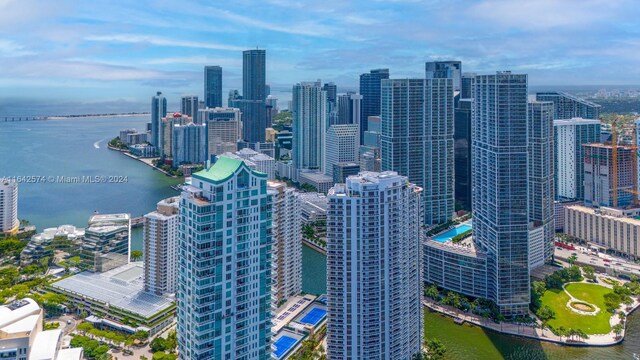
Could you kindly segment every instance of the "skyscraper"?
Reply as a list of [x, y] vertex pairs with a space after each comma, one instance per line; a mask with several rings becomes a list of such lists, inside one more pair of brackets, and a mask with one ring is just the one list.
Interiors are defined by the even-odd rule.
[[292, 101], [293, 111], [293, 147], [292, 152], [294, 169], [298, 172], [298, 170], [307, 169], [311, 169], [322, 170], [324, 157], [324, 139], [327, 126], [326, 123], [326, 92], [322, 90], [321, 81], [315, 82], [303, 82], [293, 86], [293, 96]]
[[341, 124], [339, 125], [331, 125], [327, 131], [326, 135], [324, 167], [326, 175], [333, 176], [333, 171], [334, 165], [343, 162], [358, 162], [359, 142], [359, 130], [358, 125], [352, 124]]
[[228, 152], [234, 152], [238, 150], [238, 143], [242, 138], [242, 114], [240, 110], [236, 108], [216, 108], [212, 109], [208, 108], [199, 110], [199, 116], [202, 122], [207, 124], [208, 138], [208, 151], [206, 159], [209, 159], [213, 155], [219, 155]]
[[253, 359], [270, 360], [271, 322], [271, 197], [267, 193], [267, 175], [250, 170], [242, 161], [220, 156], [216, 163], [205, 170], [192, 174], [192, 185], [183, 187], [180, 202], [178, 285], [177, 298], [177, 331], [179, 352], [184, 359]]
[[273, 304], [275, 308], [289, 298], [302, 293], [302, 226], [300, 212], [300, 204], [299, 193], [294, 189], [281, 182], [268, 182], [268, 192], [272, 197], [273, 236], [272, 255], [272, 279], [271, 291], [273, 298]]
[[528, 137], [529, 157], [528, 161], [529, 227], [529, 268], [533, 269], [547, 262], [553, 257], [555, 229], [554, 216], [554, 140], [553, 136], [554, 132], [553, 118], [554, 108], [552, 102], [535, 101], [528, 103]]
[[470, 99], [474, 97], [474, 89], [476, 73], [462, 73], [461, 78], [460, 99]]
[[442, 78], [449, 78], [453, 79], [453, 87], [454, 91], [460, 91], [462, 87], [461, 84], [461, 61], [436, 61], [432, 62], [425, 62], [425, 79]]
[[360, 134], [362, 139], [363, 132], [367, 130], [367, 118], [370, 116], [377, 116], [381, 114], [381, 107], [380, 103], [381, 91], [381, 81], [384, 79], [389, 79], [389, 69], [375, 69], [360, 75], [359, 93], [362, 95], [362, 99], [360, 123]]
[[454, 128], [453, 83], [451, 78], [433, 78], [431, 79], [393, 79], [383, 80], [381, 89], [382, 109], [381, 113], [382, 131], [381, 135], [382, 169], [397, 172], [423, 188], [424, 223], [430, 225], [447, 222], [452, 218], [454, 211], [454, 161], [453, 132]]
[[85, 234], [80, 251], [80, 256], [83, 266], [94, 272], [105, 272], [128, 263], [130, 254], [130, 235], [131, 229], [130, 218], [130, 214], [101, 214], [91, 216], [85, 230]]
[[157, 92], [156, 96], [152, 96], [151, 109], [151, 136], [150, 143], [157, 148], [162, 146], [161, 135], [162, 118], [166, 117], [167, 107], [167, 103], [165, 98], [161, 92]]
[[536, 100], [541, 101], [552, 101], [554, 104], [554, 119], [570, 119], [575, 117], [579, 117], [587, 119], [599, 119], [601, 109], [600, 105], [584, 99], [582, 99], [564, 92], [555, 92], [538, 92], [536, 95]]
[[329, 359], [409, 359], [421, 350], [423, 324], [421, 299], [422, 295], [422, 283], [420, 267], [421, 249], [421, 188], [409, 182], [408, 178], [393, 172], [374, 173], [364, 172], [346, 179], [346, 184], [338, 184], [329, 191], [329, 207], [327, 213], [327, 298], [328, 302], [327, 353]]
[[332, 82], [328, 82], [323, 85], [323, 90], [327, 92], [327, 102], [333, 106], [328, 109], [330, 109], [335, 108], [337, 100], [337, 86], [336, 84]]
[[8, 236], [12, 236], [16, 234], [19, 228], [18, 211], [18, 185], [16, 181], [8, 179], [5, 179], [0, 182], [0, 238]]
[[554, 120], [554, 135], [555, 149], [554, 154], [555, 174], [555, 194], [558, 199], [569, 199], [584, 200], [584, 144], [595, 143], [600, 142], [601, 125], [599, 120], [594, 120], [578, 118]]
[[486, 252], [488, 287], [489, 298], [496, 302], [504, 316], [508, 317], [527, 314], [530, 298], [528, 251], [528, 179], [527, 162], [528, 158], [527, 137], [527, 74], [513, 74], [507, 71], [493, 75], [477, 75], [472, 126], [473, 195], [472, 199], [474, 215], [473, 222], [473, 232], [474, 240], [481, 250]]
[[192, 118], [193, 123], [199, 123], [198, 118], [198, 110], [199, 104], [198, 97], [194, 95], [186, 95], [181, 97], [181, 112], [182, 114]]
[[145, 256], [144, 269], [145, 291], [154, 293], [159, 295], [176, 293], [177, 281], [178, 241], [178, 226], [179, 218], [178, 214], [179, 200], [178, 196], [161, 200], [157, 205], [157, 210], [149, 213], [144, 216], [144, 228], [143, 243]]
[[471, 200], [472, 196], [471, 177], [471, 150], [472, 146], [471, 137], [471, 117], [473, 100], [468, 98], [458, 100], [458, 106], [455, 110], [454, 139], [455, 184], [455, 197], [456, 207], [468, 211], [472, 211]]
[[243, 99], [265, 101], [266, 97], [266, 51], [255, 49], [243, 51]]
[[184, 125], [174, 125], [172, 147], [173, 165], [176, 166], [183, 164], [203, 164], [207, 159], [208, 146], [207, 143], [208, 136], [207, 129], [207, 124], [199, 124], [192, 123]]
[[355, 93], [348, 93], [339, 95], [337, 101], [337, 120], [336, 124], [355, 124], [360, 126], [362, 101], [363, 97], [362, 95]]
[[213, 108], [222, 106], [222, 68], [219, 66], [205, 66], [204, 71], [204, 87], [205, 107]]

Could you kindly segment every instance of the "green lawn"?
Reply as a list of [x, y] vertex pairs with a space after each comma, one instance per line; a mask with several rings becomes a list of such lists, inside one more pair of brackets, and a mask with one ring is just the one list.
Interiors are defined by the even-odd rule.
[[609, 323], [611, 314], [606, 311], [606, 307], [604, 301], [604, 295], [612, 290], [599, 285], [584, 283], [574, 283], [566, 285], [566, 289], [577, 299], [597, 306], [601, 309], [596, 316], [581, 315], [568, 309], [566, 305], [570, 298], [563, 290], [547, 290], [541, 298], [542, 304], [548, 305], [554, 310], [556, 314], [555, 318], [549, 321], [549, 325], [555, 328], [562, 326], [566, 328], [581, 329], [588, 334], [604, 334], [609, 333], [611, 329]]

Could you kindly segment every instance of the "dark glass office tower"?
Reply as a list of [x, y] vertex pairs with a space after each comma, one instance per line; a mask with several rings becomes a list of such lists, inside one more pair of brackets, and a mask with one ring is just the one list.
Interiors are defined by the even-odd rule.
[[260, 50], [256, 49], [243, 51], [243, 99], [248, 100], [259, 100], [264, 101], [266, 97], [266, 50]]
[[389, 79], [389, 69], [375, 69], [367, 73], [360, 75], [360, 93], [363, 97], [361, 106], [360, 131], [360, 138], [363, 138], [364, 131], [368, 130], [367, 127], [367, 120], [369, 116], [378, 116], [381, 114], [380, 101], [380, 95], [381, 79]]
[[489, 298], [497, 303], [502, 314], [508, 317], [527, 315], [530, 299], [530, 284], [528, 236], [528, 172], [527, 109], [528, 91], [526, 74], [513, 74], [507, 71], [494, 74], [477, 76], [476, 79], [472, 125], [473, 234], [475, 242], [486, 255], [487, 263], [487, 285]]
[[243, 140], [248, 143], [260, 143], [265, 141], [265, 130], [269, 126], [266, 109], [266, 64], [265, 60], [267, 51], [255, 49], [243, 51], [243, 92], [242, 99], [234, 101], [236, 107], [240, 108], [243, 114]]
[[204, 88], [205, 106], [211, 108], [218, 107], [222, 107], [222, 68], [219, 66], [205, 66], [204, 71]]
[[455, 110], [454, 131], [455, 196], [456, 209], [460, 209], [468, 211], [472, 210], [471, 197], [472, 199], [471, 186], [471, 110], [473, 103], [472, 99], [459, 99], [458, 106]]
[[538, 92], [536, 95], [536, 100], [541, 101], [550, 101], [554, 103], [554, 119], [570, 119], [576, 117], [580, 117], [586, 119], [599, 119], [601, 108], [601, 106], [588, 100], [582, 99], [564, 92]]

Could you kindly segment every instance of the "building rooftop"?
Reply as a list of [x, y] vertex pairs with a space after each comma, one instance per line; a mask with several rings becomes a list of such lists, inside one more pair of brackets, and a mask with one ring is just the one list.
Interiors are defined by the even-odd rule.
[[[612, 144], [608, 143], [590, 143], [588, 144], [582, 144], [582, 146], [587, 147], [601, 148], [610, 149], [612, 148]], [[618, 144], [617, 146], [618, 150], [622, 149], [623, 150], [628, 150], [630, 151], [634, 149], [630, 146], [629, 146]]]
[[[0, 331], [6, 331], [5, 327], [9, 326], [32, 315], [38, 315], [40, 312], [40, 307], [35, 301], [29, 298], [24, 298], [26, 299], [17, 300], [8, 305], [0, 306]], [[26, 326], [26, 324], [30, 324], [31, 319], [25, 323], [21, 324], [20, 327]], [[32, 325], [31, 329], [33, 329]]]
[[192, 174], [192, 177], [198, 178], [202, 180], [211, 180], [215, 182], [221, 182], [226, 180], [235, 174], [235, 172], [244, 164], [241, 160], [230, 158], [231, 157], [220, 156], [215, 163], [210, 167], [196, 173]]
[[31, 346], [31, 350], [29, 356], [29, 360], [51, 360], [56, 359], [56, 353], [61, 339], [62, 333], [62, 329], [55, 329], [40, 332], [37, 334], [35, 340]]
[[56, 360], [82, 360], [83, 356], [83, 349], [81, 348], [70, 348], [66, 349], [60, 349], [56, 358]]
[[91, 216], [89, 220], [89, 226], [93, 223], [100, 222], [105, 222], [122, 221], [129, 220], [130, 218], [130, 214], [125, 213], [121, 213], [119, 214], [99, 214]]
[[[627, 215], [628, 210], [605, 207], [597, 208], [593, 208], [581, 205], [572, 205], [565, 208], [570, 209], [578, 211], [589, 214], [597, 215], [603, 217], [613, 219], [630, 224], [636, 226], [640, 226], [640, 219], [633, 218]], [[633, 212], [633, 209], [630, 211]]]
[[594, 124], [601, 124], [601, 121], [597, 119], [586, 119], [579, 117], [573, 117], [575, 118], [567, 119], [555, 119], [553, 122], [554, 126], [573, 125]]
[[173, 302], [167, 298], [150, 293], [144, 292], [143, 265], [140, 261], [116, 268], [104, 273], [82, 272], [54, 283], [51, 286], [60, 290], [80, 295], [108, 305], [135, 313], [147, 318], [171, 306]]

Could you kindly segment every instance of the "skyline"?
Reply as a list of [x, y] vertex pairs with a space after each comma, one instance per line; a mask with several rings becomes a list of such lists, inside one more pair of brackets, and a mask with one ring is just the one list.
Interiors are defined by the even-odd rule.
[[345, 3], [333, 0], [303, 5], [287, 0], [239, 1], [232, 5], [218, 4], [211, 6], [202, 1], [175, 3], [169, 1], [145, 2], [122, 5], [102, 1], [87, 3], [1, 0], [0, 8], [0, 97], [16, 99], [57, 100], [75, 102], [147, 103], [156, 90], [163, 91], [173, 106], [184, 93], [202, 96], [203, 70], [205, 65], [223, 66], [223, 98], [230, 89], [240, 89], [242, 85], [242, 50], [258, 48], [267, 50], [267, 83], [272, 84], [272, 92], [286, 102], [294, 83], [319, 79], [336, 82], [340, 91], [357, 88], [359, 75], [375, 68], [390, 68], [391, 78], [422, 77], [424, 62], [435, 60], [461, 60], [465, 72], [491, 73], [498, 69], [530, 74], [531, 86], [586, 85], [639, 85], [640, 71], [634, 65], [640, 58], [640, 43], [633, 22], [640, 10], [634, 9], [631, 1], [606, 2], [601, 0], [555, 2], [548, 0], [515, 4], [503, 0], [461, 1], [452, 2], [399, 0]]

